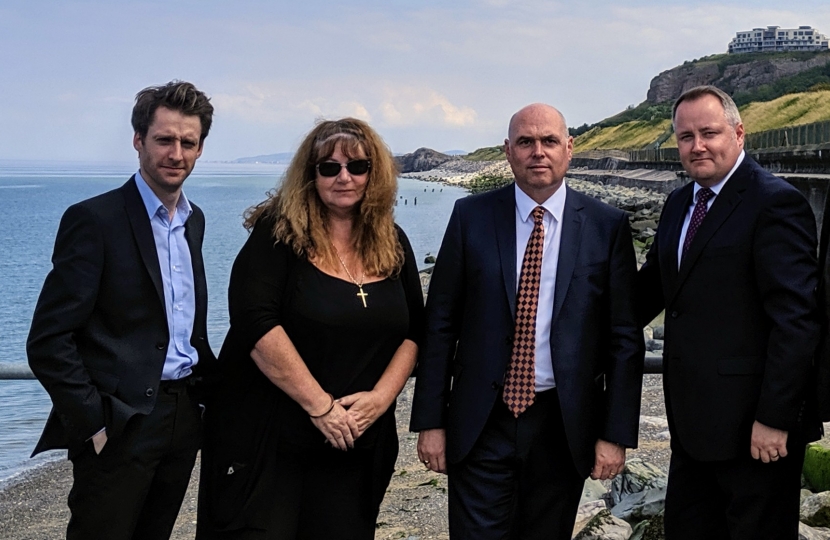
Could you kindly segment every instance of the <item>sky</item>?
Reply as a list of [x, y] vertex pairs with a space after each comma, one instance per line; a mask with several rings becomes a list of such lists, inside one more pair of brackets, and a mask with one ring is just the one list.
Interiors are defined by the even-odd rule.
[[807, 24], [830, 36], [830, 3], [825, 0], [679, 1], [419, 0], [353, 0], [341, 2], [310, 0], [175, 0], [0, 0], [0, 160], [128, 161], [135, 158], [129, 119], [136, 92], [175, 79], [190, 81], [210, 96], [215, 109], [214, 122], [201, 160], [225, 161], [248, 156], [293, 151], [317, 120], [353, 116], [369, 121], [396, 154], [426, 146], [440, 151], [473, 149], [502, 144], [511, 114], [526, 104], [543, 101], [561, 109], [570, 127], [599, 121], [644, 100], [652, 77], [686, 61], [725, 51], [735, 32], [773, 25], [789, 28]]

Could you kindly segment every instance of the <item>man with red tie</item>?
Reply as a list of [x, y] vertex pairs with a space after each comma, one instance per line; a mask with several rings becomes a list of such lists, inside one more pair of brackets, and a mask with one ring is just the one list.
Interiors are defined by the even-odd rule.
[[497, 539], [506, 538], [570, 539], [583, 484], [587, 475], [601, 479], [612, 478], [624, 468], [625, 448], [636, 448], [643, 358], [643, 336], [636, 319], [634, 289], [636, 266], [627, 214], [566, 187], [564, 179], [572, 153], [572, 141], [561, 113], [549, 105], [533, 104], [517, 112], [510, 121], [505, 150], [516, 184], [457, 201], [434, 268], [428, 299], [426, 337], [420, 355], [410, 429], [419, 432], [418, 455], [427, 468], [449, 475], [449, 518], [451, 538]]

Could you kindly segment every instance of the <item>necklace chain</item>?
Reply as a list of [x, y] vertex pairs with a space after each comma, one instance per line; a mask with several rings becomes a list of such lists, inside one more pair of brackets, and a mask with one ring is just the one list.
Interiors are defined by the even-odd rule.
[[360, 282], [355, 279], [349, 270], [344, 261], [340, 255], [337, 249], [332, 245], [334, 249], [338, 259], [346, 273], [350, 279], [356, 286], [361, 287], [363, 286], [365, 279], [365, 270], [362, 274]]

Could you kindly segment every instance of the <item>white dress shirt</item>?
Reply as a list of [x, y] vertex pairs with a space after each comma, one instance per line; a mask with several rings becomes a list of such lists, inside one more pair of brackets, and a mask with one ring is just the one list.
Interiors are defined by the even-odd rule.
[[550, 341], [556, 275], [561, 241], [561, 225], [566, 197], [565, 181], [543, 204], [536, 203], [515, 184], [516, 214], [516, 285], [518, 289], [525, 249], [534, 227], [533, 210], [538, 206], [544, 207], [546, 211], [543, 218], [544, 234], [543, 254], [538, 305], [536, 319], [536, 340], [535, 355], [536, 391], [539, 392], [556, 387], [552, 363]]
[[[695, 181], [693, 188], [693, 195], [691, 203], [687, 210], [679, 239], [677, 256], [678, 268], [679, 269], [681, 261], [684, 243], [697, 199], [698, 192], [703, 188]], [[710, 187], [714, 194], [707, 202], [707, 213], [711, 208], [713, 203], [724, 186], [742, 162], [746, 153], [742, 150], [736, 162], [726, 176], [717, 184]]]

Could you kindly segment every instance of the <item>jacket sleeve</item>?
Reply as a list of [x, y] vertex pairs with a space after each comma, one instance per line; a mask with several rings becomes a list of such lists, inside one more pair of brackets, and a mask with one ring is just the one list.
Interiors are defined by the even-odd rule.
[[52, 258], [53, 267], [47, 276], [36, 306], [27, 342], [28, 361], [33, 371], [50, 396], [56, 411], [71, 436], [84, 441], [105, 427], [105, 413], [102, 398], [85, 367], [77, 346], [78, 340], [83, 338], [79, 333], [91, 316], [95, 306], [104, 265], [104, 245], [101, 225], [90, 210], [80, 205], [75, 205], [67, 209], [60, 222]]
[[461, 312], [464, 304], [464, 261], [462, 228], [458, 201], [451, 216], [434, 266], [427, 297], [426, 312], [426, 332], [423, 346], [419, 350], [419, 354], [410, 430], [415, 431], [445, 427], [447, 407], [451, 380], [450, 371], [456, 348], [460, 327]]
[[610, 356], [606, 373], [606, 406], [603, 439], [633, 448], [637, 447], [644, 354], [645, 350], [642, 328], [638, 321], [636, 309], [636, 262], [628, 216], [623, 213], [612, 246], [609, 279], [609, 350]]
[[753, 236], [753, 253], [756, 283], [761, 296], [764, 310], [771, 324], [763, 382], [755, 419], [768, 426], [784, 430], [794, 429], [800, 421], [809, 375], [812, 370], [813, 355], [819, 340], [819, 327], [815, 292], [818, 284], [817, 244], [815, 219], [807, 201], [798, 191], [788, 189], [776, 191], [762, 210]]

